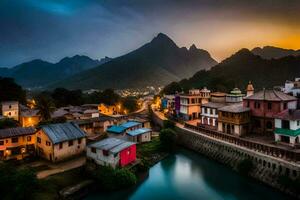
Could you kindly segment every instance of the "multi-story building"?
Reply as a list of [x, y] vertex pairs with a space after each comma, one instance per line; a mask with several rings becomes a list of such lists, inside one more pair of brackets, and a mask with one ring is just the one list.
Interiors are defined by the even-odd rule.
[[6, 102], [2, 102], [1, 105], [2, 116], [6, 117], [11, 118], [17, 121], [19, 120], [19, 102], [15, 101], [4, 101]]
[[220, 108], [219, 107], [218, 120], [218, 131], [229, 134], [240, 136], [247, 134], [249, 130], [250, 114], [250, 108], [244, 107], [242, 103], [237, 103], [239, 104], [234, 104]]
[[209, 101], [210, 95], [210, 91], [205, 88], [201, 90], [197, 89], [194, 89], [190, 90], [188, 94], [181, 94], [180, 97], [180, 113], [181, 117], [185, 120], [191, 120], [198, 119], [200, 118], [201, 110], [201, 104], [208, 103]]
[[220, 92], [214, 92], [210, 94], [211, 100], [211, 102], [220, 103], [225, 103], [226, 101], [226, 93]]
[[22, 128], [24, 127], [16, 127], [18, 128], [1, 129], [0, 132], [0, 160], [19, 159], [23, 159], [23, 158], [31, 155], [32, 157], [35, 153], [35, 134], [36, 130], [32, 127]]
[[272, 134], [274, 130], [274, 119], [276, 115], [283, 111], [290, 109], [295, 109], [297, 106], [297, 98], [286, 94], [280, 91], [272, 90], [262, 90], [250, 96], [245, 97], [243, 101], [244, 107], [250, 108], [252, 118], [250, 131], [253, 133], [264, 134]]
[[295, 78], [295, 81], [291, 81], [287, 80], [285, 83], [284, 87], [282, 87], [282, 92], [287, 93], [285, 94], [290, 94], [296, 97], [299, 96], [300, 96], [300, 78]]
[[42, 126], [40, 130], [36, 134], [36, 141], [37, 155], [53, 162], [55, 162], [70, 158], [76, 156], [80, 154], [85, 150], [86, 144], [86, 135], [75, 123], [70, 122], [66, 123], [51, 124]]
[[201, 115], [201, 126], [204, 126], [208, 128], [217, 129], [218, 123], [218, 109], [223, 107], [227, 105], [225, 102], [221, 103], [217, 102], [208, 102], [210, 103], [203, 104], [201, 107], [202, 110]]
[[242, 94], [241, 90], [237, 88], [235, 88], [228, 94], [226, 94], [226, 102], [229, 103], [238, 103], [243, 101], [243, 97], [246, 95]]
[[286, 110], [276, 115], [275, 120], [275, 132], [274, 130], [275, 137], [275, 141], [289, 144], [293, 146], [298, 145], [300, 144], [300, 110], [293, 110], [289, 109], [291, 110]]

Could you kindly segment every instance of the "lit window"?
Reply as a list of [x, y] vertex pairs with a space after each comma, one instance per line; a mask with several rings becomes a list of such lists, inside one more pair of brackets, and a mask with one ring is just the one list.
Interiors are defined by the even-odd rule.
[[46, 141], [46, 146], [51, 146], [51, 143], [48, 141]]
[[31, 136], [27, 136], [27, 141], [30, 142], [31, 140]]

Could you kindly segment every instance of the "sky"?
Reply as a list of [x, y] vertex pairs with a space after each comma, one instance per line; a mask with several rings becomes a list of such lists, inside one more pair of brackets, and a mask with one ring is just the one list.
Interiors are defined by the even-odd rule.
[[160, 32], [167, 34], [180, 47], [184, 46], [188, 47], [194, 44], [199, 48], [207, 50], [218, 61], [228, 57], [241, 48], [247, 48], [251, 49], [258, 46], [262, 47], [268, 45], [292, 49], [300, 49], [300, 0], [294, 0], [126, 0], [0, 0], [0, 67], [9, 67], [38, 58], [52, 62], [56, 62], [65, 56], [84, 55], [97, 59], [107, 56], [116, 57], [129, 52], [148, 42]]

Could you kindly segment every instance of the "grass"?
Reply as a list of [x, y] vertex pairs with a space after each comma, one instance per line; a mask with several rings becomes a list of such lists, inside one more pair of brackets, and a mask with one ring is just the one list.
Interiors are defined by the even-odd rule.
[[146, 143], [142, 144], [138, 144], [137, 147], [137, 156], [141, 158], [148, 157], [156, 153], [160, 153], [161, 151], [161, 144], [159, 138], [160, 137], [154, 137], [151, 142]]
[[57, 174], [50, 176], [44, 179], [39, 180], [39, 189], [38, 191], [34, 193], [34, 199], [38, 200], [42, 199], [44, 200], [48, 200], [59, 199], [59, 197], [58, 192], [63, 189], [69, 186], [71, 186], [82, 181], [87, 180], [87, 178], [83, 176], [82, 170], [84, 170], [81, 168], [77, 168], [72, 170]]

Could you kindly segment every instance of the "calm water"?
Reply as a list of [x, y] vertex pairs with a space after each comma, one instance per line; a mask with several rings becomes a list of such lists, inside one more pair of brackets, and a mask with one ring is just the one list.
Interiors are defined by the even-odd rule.
[[151, 200], [169, 199], [212, 200], [270, 200], [290, 199], [289, 197], [254, 180], [240, 176], [228, 168], [222, 165], [190, 151], [182, 150], [175, 155], [171, 156], [155, 165], [150, 169], [149, 176], [144, 182], [134, 189], [128, 191], [124, 191], [107, 194], [92, 194], [86, 198], [86, 200], [105, 199], [110, 199]]

